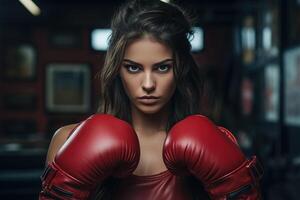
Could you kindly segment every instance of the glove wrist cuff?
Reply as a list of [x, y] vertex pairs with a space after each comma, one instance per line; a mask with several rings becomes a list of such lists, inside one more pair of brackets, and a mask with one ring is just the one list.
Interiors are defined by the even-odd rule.
[[259, 181], [263, 174], [263, 170], [261, 165], [255, 155], [249, 160], [245, 161], [242, 165], [235, 170], [228, 174], [222, 177], [217, 180], [205, 185], [205, 189], [209, 194], [212, 199], [230, 199], [238, 196], [242, 194], [247, 193], [255, 187], [258, 195]]
[[46, 197], [51, 197], [58, 198], [76, 200], [83, 199], [87, 199], [90, 194], [91, 189], [85, 188], [83, 184], [78, 180], [68, 175], [62, 170], [53, 162], [46, 167], [44, 172], [41, 176], [42, 184], [42, 190], [40, 194], [40, 199], [49, 199]]

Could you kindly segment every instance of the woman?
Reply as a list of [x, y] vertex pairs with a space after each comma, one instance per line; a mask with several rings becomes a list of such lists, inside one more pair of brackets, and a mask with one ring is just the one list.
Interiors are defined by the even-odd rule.
[[[192, 34], [190, 21], [179, 7], [159, 1], [131, 1], [121, 7], [112, 20], [112, 32], [104, 66], [100, 74], [101, 86], [101, 98], [99, 110], [100, 114], [94, 115], [80, 124], [66, 126], [58, 130], [51, 142], [47, 157], [48, 166], [43, 176], [43, 189], [40, 195], [40, 199], [58, 198], [69, 199], [172, 199], [209, 199], [224, 199], [228, 197], [244, 199], [257, 199], [259, 196], [257, 179], [244, 170], [255, 163], [255, 159], [250, 161], [245, 158], [239, 150], [231, 133], [223, 128], [217, 128], [205, 117], [196, 114], [200, 112], [201, 80], [201, 74], [190, 53], [191, 47], [188, 39]], [[220, 150], [207, 144], [212, 141], [226, 150]], [[235, 171], [241, 177], [245, 176], [244, 181], [236, 181]], [[224, 161], [225, 151], [233, 157]], [[226, 186], [217, 182], [217, 186], [211, 186], [221, 179], [225, 182]], [[199, 133], [204, 129], [205, 133]]]

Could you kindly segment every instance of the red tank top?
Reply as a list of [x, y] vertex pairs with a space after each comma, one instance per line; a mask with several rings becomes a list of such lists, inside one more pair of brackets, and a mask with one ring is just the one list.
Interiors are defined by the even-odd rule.
[[181, 200], [208, 199], [200, 184], [198, 184], [193, 180], [189, 177], [179, 177], [172, 175], [168, 170], [155, 175], [143, 176], [132, 175], [126, 178], [120, 179], [115, 183], [112, 195], [112, 200]]

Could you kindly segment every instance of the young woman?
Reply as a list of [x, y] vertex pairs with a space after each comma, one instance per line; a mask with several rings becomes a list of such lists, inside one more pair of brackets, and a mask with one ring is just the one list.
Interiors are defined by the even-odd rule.
[[101, 98], [99, 112], [81, 123], [67, 126], [59, 129], [52, 139], [47, 156], [47, 167], [42, 177], [42, 190], [40, 194], [40, 199], [126, 199], [131, 200], [142, 199], [146, 200], [159, 199], [170, 200], [211, 199], [243, 199], [252, 200], [260, 198], [258, 180], [261, 176], [255, 157], [248, 161], [238, 147], [234, 138], [230, 132], [224, 128], [215, 126], [210, 120], [199, 114], [200, 110], [201, 85], [201, 72], [192, 57], [189, 39], [192, 34], [191, 27], [191, 22], [180, 7], [158, 1], [132, 1], [125, 4], [117, 12], [112, 21], [112, 32], [104, 66], [100, 74], [101, 86]]

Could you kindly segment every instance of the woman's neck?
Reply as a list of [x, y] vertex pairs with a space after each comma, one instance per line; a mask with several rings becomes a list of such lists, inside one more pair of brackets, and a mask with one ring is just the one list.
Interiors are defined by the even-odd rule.
[[140, 111], [133, 106], [131, 107], [132, 125], [137, 133], [140, 134], [147, 136], [151, 136], [152, 135], [159, 132], [165, 132], [166, 127], [169, 115], [169, 109], [166, 105], [163, 109], [156, 113], [152, 114], [147, 114]]

